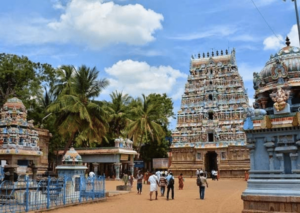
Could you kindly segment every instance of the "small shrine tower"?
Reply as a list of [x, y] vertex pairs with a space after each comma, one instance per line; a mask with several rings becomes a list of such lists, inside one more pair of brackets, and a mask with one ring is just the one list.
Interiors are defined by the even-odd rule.
[[250, 159], [251, 163], [249, 179], [247, 185], [247, 189], [243, 192], [242, 197], [244, 204], [243, 213], [274, 212], [300, 212], [300, 108], [300, 48], [291, 46], [288, 37], [286, 40], [286, 46], [268, 60], [263, 70], [259, 73], [254, 73], [254, 77], [255, 101], [254, 106], [255, 110], [251, 109], [248, 110], [248, 117], [243, 125], [247, 136], [248, 146], [250, 150]]
[[[7, 166], [11, 172], [16, 172], [19, 174], [26, 174], [28, 167], [36, 168], [36, 165], [40, 170], [44, 171], [47, 169], [48, 163], [48, 143], [51, 136], [48, 130], [35, 128], [33, 124], [33, 120], [27, 121], [27, 111], [22, 101], [15, 97], [7, 100], [7, 101], [3, 106], [0, 111], [0, 160], [5, 160], [8, 164]], [[40, 137], [44, 139], [41, 144]], [[29, 171], [30, 174], [33, 171]], [[40, 148], [43, 147], [43, 150]], [[45, 154], [44, 156], [43, 151]]]
[[243, 131], [243, 121], [246, 117], [246, 110], [248, 107], [248, 99], [242, 78], [239, 74], [235, 56], [235, 50], [233, 49], [230, 54], [228, 51], [218, 51], [196, 56], [192, 56], [190, 63], [190, 74], [188, 77], [181, 103], [181, 109], [178, 111], [176, 131], [172, 132], [173, 143], [171, 147], [172, 151], [172, 163], [170, 169], [177, 174], [182, 173], [186, 175], [195, 175], [197, 169], [207, 170], [209, 177], [211, 170], [218, 170], [221, 177], [243, 177], [245, 172], [249, 169], [249, 155], [246, 146], [246, 137]]

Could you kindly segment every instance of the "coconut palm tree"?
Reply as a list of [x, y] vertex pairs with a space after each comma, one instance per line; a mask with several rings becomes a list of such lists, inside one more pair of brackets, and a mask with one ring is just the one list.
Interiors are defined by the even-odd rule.
[[62, 89], [67, 92], [61, 93], [55, 102], [49, 106], [48, 111], [56, 114], [56, 124], [58, 128], [58, 131], [63, 138], [67, 139], [67, 144], [66, 142], [64, 154], [73, 142], [75, 140], [80, 143], [86, 140], [90, 142], [96, 142], [101, 143], [108, 129], [108, 121], [109, 117], [107, 112], [103, 109], [103, 105], [95, 103], [90, 99], [98, 96], [103, 88], [104, 88], [108, 85], [108, 81], [105, 79], [97, 80], [99, 72], [95, 67], [91, 69], [83, 65], [77, 69], [79, 70], [74, 69], [74, 75], [70, 80], [68, 87], [68, 90]]
[[144, 139], [148, 139], [149, 135], [152, 141], [156, 140], [156, 141], [160, 142], [163, 137], [165, 136], [165, 132], [161, 125], [157, 121], [168, 120], [163, 114], [158, 104], [151, 102], [150, 98], [146, 97], [143, 93], [142, 98], [135, 99], [135, 106], [130, 111], [131, 117], [134, 119], [130, 123], [126, 129], [126, 133], [129, 138], [133, 138], [134, 143], [138, 146], [138, 152], [143, 144]]
[[116, 138], [120, 137], [121, 133], [122, 130], [126, 127], [129, 122], [128, 113], [129, 113], [129, 109], [128, 105], [132, 99], [132, 97], [127, 94], [122, 94], [124, 93], [116, 91], [111, 93], [110, 95], [111, 99], [111, 103], [108, 104], [110, 112], [110, 133], [111, 131], [113, 137]]
[[57, 74], [58, 78], [54, 87], [54, 94], [57, 98], [61, 93], [67, 94], [69, 94], [71, 93], [72, 85], [73, 78], [75, 74], [75, 67], [71, 65], [64, 65], [57, 69]]

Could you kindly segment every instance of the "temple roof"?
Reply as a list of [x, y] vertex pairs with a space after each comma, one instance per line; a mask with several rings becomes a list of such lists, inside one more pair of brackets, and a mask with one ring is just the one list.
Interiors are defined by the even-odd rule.
[[[299, 72], [300, 70], [300, 48], [292, 46], [290, 46], [289, 38], [287, 36], [286, 42], [286, 46], [279, 50], [275, 55], [271, 55], [269, 60], [267, 61], [265, 66], [259, 74], [262, 79], [265, 83], [269, 83], [273, 82], [275, 78], [276, 72], [281, 72], [282, 75], [286, 74], [282, 72], [286, 72], [290, 73], [295, 72]], [[289, 78], [299, 77], [298, 73], [295, 77], [295, 73], [292, 75], [289, 74]]]
[[213, 51], [211, 56], [210, 57], [208, 52], [206, 58], [204, 53], [202, 59], [200, 54], [199, 53], [198, 58], [194, 58], [194, 56], [192, 56], [191, 61], [191, 69], [194, 68], [204, 68], [210, 66], [216, 66], [221, 67], [225, 65], [235, 65], [235, 51], [233, 48], [233, 50], [229, 55], [226, 49], [226, 54], [224, 56], [222, 51], [220, 56], [217, 50], [216, 55]]
[[[122, 154], [137, 155], [137, 152], [133, 150], [119, 148], [111, 147], [103, 147], [105, 148], [89, 149], [77, 149], [77, 153], [81, 155], [86, 155], [103, 154]], [[61, 149], [59, 152], [59, 155], [62, 155], [63, 153], [63, 151]]]
[[26, 109], [22, 101], [16, 97], [14, 97], [9, 99], [8, 99], [6, 103], [3, 106], [4, 109], [6, 107], [10, 109], [16, 108], [14, 109], [20, 109], [24, 110]]
[[82, 163], [82, 159], [81, 157], [76, 150], [72, 147], [68, 150], [70, 151], [67, 151], [65, 155], [64, 155], [62, 160], [63, 164], [71, 164], [73, 163], [80, 164]]

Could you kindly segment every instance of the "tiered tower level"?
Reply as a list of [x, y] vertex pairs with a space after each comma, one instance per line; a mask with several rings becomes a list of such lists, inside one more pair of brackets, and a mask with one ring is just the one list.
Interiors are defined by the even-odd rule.
[[194, 171], [198, 168], [202, 168], [209, 172], [213, 169], [221, 171], [221, 175], [230, 177], [235, 176], [243, 176], [245, 170], [249, 169], [249, 156], [246, 147], [246, 138], [243, 129], [243, 122], [246, 117], [248, 105], [248, 97], [245, 90], [242, 78], [238, 72], [238, 68], [236, 64], [235, 49], [229, 53], [226, 49], [225, 53], [216, 51], [216, 53], [200, 55], [196, 58], [192, 56], [190, 64], [190, 74], [187, 81], [181, 103], [181, 108], [178, 112], [177, 126], [172, 135], [173, 140], [172, 149], [172, 161], [171, 170], [180, 173], [188, 169]]

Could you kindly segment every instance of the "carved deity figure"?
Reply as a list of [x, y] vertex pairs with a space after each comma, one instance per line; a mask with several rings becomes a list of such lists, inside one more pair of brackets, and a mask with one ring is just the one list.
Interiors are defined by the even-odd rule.
[[278, 87], [276, 93], [274, 90], [270, 95], [270, 96], [275, 103], [274, 104], [274, 108], [278, 111], [280, 111], [284, 109], [286, 105], [286, 101], [288, 100], [290, 92], [289, 90], [284, 90], [280, 87]]
[[262, 82], [262, 80], [259, 74], [259, 73], [254, 72], [253, 75], [253, 82], [254, 86], [253, 87], [255, 90], [259, 88], [259, 87]]

